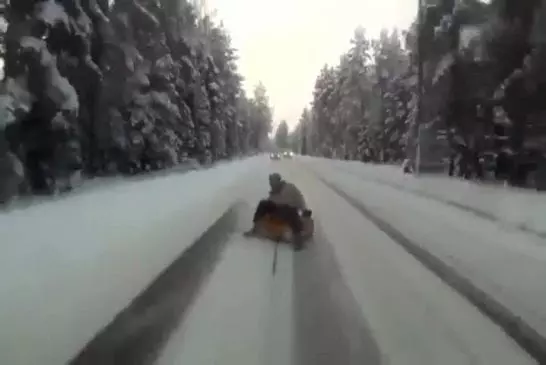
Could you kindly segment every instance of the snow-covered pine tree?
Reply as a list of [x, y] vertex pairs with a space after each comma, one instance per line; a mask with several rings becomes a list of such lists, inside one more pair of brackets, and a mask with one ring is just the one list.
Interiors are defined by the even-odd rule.
[[[90, 39], [93, 31], [91, 20], [78, 2], [70, 4], [66, 7], [52, 0], [40, 2], [24, 1], [10, 2], [7, 11], [8, 28], [6, 34], [6, 44], [4, 96], [12, 99], [7, 108], [8, 120], [14, 121], [3, 129], [11, 151], [25, 166], [26, 181], [31, 191], [38, 192], [53, 192], [70, 188], [73, 174], [81, 169], [83, 161], [82, 148], [87, 137], [85, 133], [89, 120], [88, 115], [93, 104], [84, 96], [80, 97], [77, 92], [77, 76], [86, 76], [86, 82], [97, 83], [100, 78], [100, 72], [91, 57]], [[28, 107], [20, 108], [25, 99], [29, 101]]]
[[272, 126], [273, 113], [270, 105], [265, 86], [260, 82], [255, 88], [253, 98], [248, 102], [249, 110], [249, 127], [250, 139], [249, 143], [251, 148], [257, 150], [261, 149], [269, 134], [271, 132]]
[[[122, 172], [128, 174], [168, 167], [194, 158], [206, 163], [219, 159], [247, 153], [256, 148], [270, 130], [272, 112], [263, 87], [255, 100], [247, 99], [243, 91], [242, 79], [236, 67], [236, 57], [226, 30], [206, 19], [199, 19], [193, 5], [184, 0], [115, 0], [71, 1], [49, 0], [39, 1], [20, 0], [0, 3], [0, 8], [8, 26], [2, 41], [5, 51], [5, 79], [0, 86], [0, 162], [3, 180], [0, 184], [0, 193], [3, 201], [28, 186], [31, 191], [50, 192], [70, 188], [72, 175], [83, 169], [89, 176]], [[209, 27], [200, 26], [208, 21]]]
[[289, 147], [289, 129], [287, 124], [285, 120], [281, 121], [275, 133], [275, 142], [278, 148], [285, 149]]

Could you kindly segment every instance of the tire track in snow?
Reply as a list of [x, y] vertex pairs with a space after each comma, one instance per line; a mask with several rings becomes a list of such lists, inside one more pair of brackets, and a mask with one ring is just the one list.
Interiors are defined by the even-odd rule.
[[320, 230], [320, 224], [316, 221], [315, 232], [315, 238], [307, 244], [304, 250], [295, 254], [294, 261], [294, 283], [293, 287], [295, 343], [294, 364], [299, 365], [363, 364], [374, 365], [380, 365], [382, 360], [380, 351], [374, 338], [351, 291], [345, 282], [340, 270], [330, 243], [326, 242]]
[[378, 217], [367, 207], [324, 178], [312, 169], [306, 166], [305, 168], [362, 214], [367, 219], [373, 223], [395, 242], [405, 249], [412, 256], [470, 302], [482, 313], [498, 326], [523, 349], [540, 364], [546, 364], [546, 339], [521, 318], [515, 314], [490, 295], [475, 286], [469, 279], [435, 256], [410, 240], [389, 223]]
[[168, 267], [138, 296], [83, 348], [69, 364], [78, 365], [153, 364], [162, 348], [171, 334], [183, 320], [202, 287], [218, 262], [227, 241], [227, 235], [235, 229], [238, 202], [229, 208], [202, 236]]
[[[293, 321], [294, 340], [293, 365], [367, 364], [378, 365], [382, 363], [382, 354], [360, 307], [342, 273], [331, 242], [327, 240], [322, 230], [319, 218], [320, 212], [315, 211], [315, 231], [313, 239], [306, 243], [302, 251], [294, 252], [293, 267]], [[290, 181], [299, 184], [297, 177], [301, 171], [290, 161], [279, 166], [279, 171]]]
[[[480, 218], [496, 223], [503, 223], [499, 226], [503, 228], [510, 227], [534, 235], [543, 239], [546, 239], [546, 233], [538, 231], [529, 227], [523, 223], [517, 224], [502, 220], [489, 212], [476, 208], [451, 200], [434, 195], [427, 192], [409, 188], [401, 184], [395, 183], [382, 179], [366, 177], [351, 170], [335, 165], [331, 165], [340, 171], [351, 175], [368, 182], [383, 185], [387, 185], [393, 189], [418, 196], [425, 199], [433, 200], [474, 215]], [[503, 227], [504, 224], [507, 227]]]

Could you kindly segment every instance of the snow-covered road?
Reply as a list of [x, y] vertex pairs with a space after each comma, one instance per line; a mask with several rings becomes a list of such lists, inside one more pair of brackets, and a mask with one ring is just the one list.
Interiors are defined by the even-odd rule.
[[[451, 266], [471, 281], [474, 285], [496, 299], [500, 304], [522, 319], [539, 334], [546, 338], [546, 286], [543, 282], [546, 278], [546, 239], [510, 226], [506, 226], [503, 221], [491, 221], [439, 201], [422, 197], [394, 187], [365, 179], [353, 173], [344, 173], [334, 166], [340, 162], [330, 162], [315, 160], [306, 160], [306, 166], [310, 167], [325, 179], [362, 203], [378, 217], [388, 222], [407, 238]], [[516, 206], [515, 210], [524, 208]], [[363, 167], [369, 171], [370, 167]]]
[[[447, 365], [484, 364], [501, 365], [538, 364], [520, 346], [465, 298], [449, 286], [327, 184], [333, 186], [373, 210], [374, 214], [390, 223], [405, 236], [469, 276], [474, 283], [541, 328], [546, 300], [543, 284], [546, 272], [544, 244], [538, 237], [481, 220], [467, 212], [340, 171], [339, 162], [304, 158], [272, 162], [260, 157], [240, 165], [130, 185], [74, 198], [74, 202], [45, 205], [3, 217], [0, 226], [7, 234], [9, 251], [0, 260], [0, 364], [51, 365], [68, 362], [118, 311], [199, 236], [198, 231], [208, 226], [236, 201], [236, 230], [229, 235], [216, 265], [189, 306], [184, 308], [180, 321], [154, 359], [158, 365], [231, 365], [323, 365], [330, 364]], [[275, 249], [272, 243], [242, 237], [241, 232], [249, 227], [254, 204], [267, 193], [267, 173], [277, 171], [301, 188], [316, 219], [316, 238], [305, 251], [295, 253], [287, 246], [279, 246], [276, 270], [272, 270]], [[62, 234], [54, 241], [55, 210], [86, 235], [70, 241]], [[104, 210], [90, 209], [97, 199], [108, 199], [109, 218]], [[36, 215], [44, 217], [34, 233], [24, 229]], [[130, 224], [124, 210], [132, 210], [132, 231], [123, 232], [121, 223]], [[54, 249], [57, 255], [48, 254], [43, 245]], [[83, 358], [78, 364], [92, 363]]]
[[[165, 365], [190, 363], [195, 364], [354, 364], [358, 363], [419, 365], [428, 364], [529, 364], [536, 363], [498, 327], [480, 313], [477, 309], [428, 270], [342, 198], [304, 169], [299, 161], [284, 161], [271, 163], [271, 171], [276, 170], [301, 187], [316, 217], [318, 225], [315, 246], [297, 255], [283, 248], [279, 257], [279, 266], [275, 277], [271, 272], [273, 245], [253, 240], [248, 241], [235, 234], [231, 239], [223, 259], [184, 322], [170, 340], [157, 364]], [[248, 203], [256, 200], [258, 195], [252, 192]], [[250, 211], [242, 215], [249, 220]], [[305, 307], [300, 304], [306, 299]]]
[[[231, 236], [221, 259], [212, 276], [178, 330], [171, 337], [157, 363], [166, 365], [183, 364], [201, 365], [208, 364], [290, 364], [292, 337], [291, 285], [292, 275], [292, 253], [286, 245], [278, 248], [276, 275], [273, 275], [274, 246], [255, 239], [242, 239], [241, 231], [246, 230], [251, 219], [251, 207], [246, 203], [238, 212], [238, 222], [236, 231]], [[257, 183], [267, 181], [267, 174], [257, 177], [255, 184], [247, 189], [246, 195], [257, 199], [267, 193], [266, 185]]]
[[56, 365], [66, 363], [163, 270], [208, 229], [245, 190], [248, 179], [261, 174], [267, 176], [263, 166], [263, 156], [221, 165], [207, 170], [110, 183], [91, 189], [83, 189], [60, 199], [9, 212], [0, 212], [0, 364], [13, 365]]

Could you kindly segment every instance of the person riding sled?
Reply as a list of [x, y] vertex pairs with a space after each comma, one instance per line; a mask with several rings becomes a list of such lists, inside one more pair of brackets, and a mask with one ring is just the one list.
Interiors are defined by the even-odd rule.
[[303, 245], [303, 239], [302, 235], [304, 227], [302, 216], [306, 217], [310, 217], [311, 211], [307, 209], [306, 203], [302, 193], [295, 185], [282, 179], [281, 174], [274, 173], [269, 176], [269, 183], [271, 188], [268, 199], [261, 200], [258, 205], [254, 214], [253, 221], [253, 228], [244, 235], [252, 235], [256, 233], [257, 227], [257, 223], [266, 216], [274, 217], [286, 223], [291, 229], [293, 236], [294, 247], [299, 251]]

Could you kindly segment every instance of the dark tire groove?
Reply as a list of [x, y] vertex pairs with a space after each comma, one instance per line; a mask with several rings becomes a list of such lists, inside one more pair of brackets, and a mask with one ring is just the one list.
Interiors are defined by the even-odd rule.
[[125, 364], [138, 365], [153, 364], [171, 334], [183, 320], [202, 287], [218, 262], [227, 242], [227, 235], [234, 230], [236, 221], [236, 205], [233, 205], [196, 241], [186, 250], [167, 268], [139, 295], [84, 347], [70, 363], [72, 365], [114, 365]]
[[361, 311], [351, 291], [347, 286], [341, 273], [331, 245], [324, 240], [316, 220], [315, 239], [307, 243], [304, 250], [295, 254], [293, 268], [294, 274], [293, 295], [295, 344], [294, 345], [294, 364], [301, 365], [323, 365], [342, 364], [347, 365], [360, 364], [379, 365], [381, 361], [381, 354]]
[[[442, 203], [474, 215], [481, 218], [495, 223], [499, 223], [499, 219], [491, 213], [465, 205], [461, 203], [447, 199], [444, 199], [434, 195], [425, 192], [407, 188], [402, 185], [393, 183], [383, 180], [370, 178], [366, 178], [352, 171], [343, 169], [343, 168], [336, 166], [337, 169], [365, 181], [381, 185], [386, 185], [396, 190], [404, 192], [427, 199]], [[510, 226], [526, 233], [529, 233], [537, 236], [543, 239], [546, 239], [546, 232], [541, 232], [533, 229], [523, 224], [514, 224]]]
[[437, 257], [410, 240], [394, 227], [374, 214], [363, 204], [350, 196], [333, 184], [323, 178], [314, 171], [310, 170], [322, 182], [345, 200], [365, 217], [373, 223], [395, 242], [397, 243], [424, 266], [435, 274], [443, 281], [472, 303], [478, 310], [496, 324], [525, 351], [540, 364], [546, 364], [546, 338], [525, 321], [499, 302], [492, 296], [477, 287], [466, 277]]

